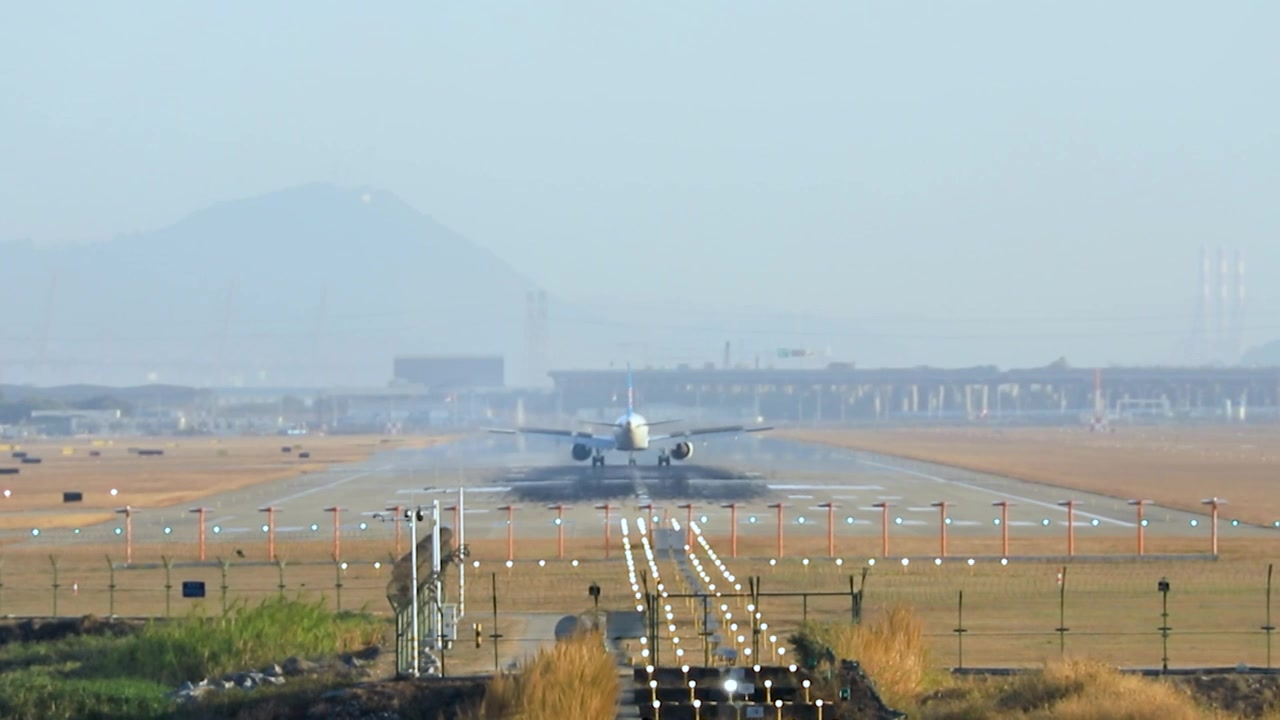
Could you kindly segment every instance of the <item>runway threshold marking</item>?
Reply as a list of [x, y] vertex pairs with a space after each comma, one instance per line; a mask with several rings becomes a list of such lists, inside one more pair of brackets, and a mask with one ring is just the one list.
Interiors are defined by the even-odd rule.
[[[1065, 508], [1056, 504], [1033, 499], [954, 480], [947, 479], [870, 460], [862, 459], [862, 463], [899, 473], [910, 475], [941, 483], [949, 484], [1011, 500], [1066, 512]], [[1106, 522], [1123, 527], [1134, 528], [1136, 524], [1076, 509], [1075, 514], [1089, 518], [1095, 518], [1102, 522]]]

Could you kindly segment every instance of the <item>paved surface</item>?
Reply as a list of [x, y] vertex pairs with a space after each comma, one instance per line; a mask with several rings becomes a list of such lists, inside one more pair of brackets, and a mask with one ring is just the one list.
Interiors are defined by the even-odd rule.
[[[783, 502], [788, 535], [824, 536], [828, 501], [837, 505], [838, 534], [878, 536], [881, 517], [873, 503], [889, 502], [893, 532], [936, 537], [939, 514], [931, 502], [949, 502], [950, 533], [992, 535], [1000, 510], [992, 502], [1010, 500], [1009, 525], [1020, 536], [1062, 536], [1067, 510], [1056, 503], [1070, 498], [1078, 501], [1074, 519], [1080, 533], [1130, 534], [1135, 528], [1135, 511], [1125, 501], [917, 462], [760, 437], [711, 439], [697, 445], [694, 462], [669, 468], [613, 466], [600, 473], [568, 460], [568, 447], [553, 440], [529, 439], [523, 452], [512, 438], [481, 436], [434, 448], [386, 450], [365, 462], [207, 498], [209, 539], [244, 538], [245, 543], [263, 542], [266, 516], [259, 508], [275, 506], [277, 541], [331, 538], [334, 518], [324, 507], [344, 507], [339, 519], [342, 536], [391, 537], [394, 525], [383, 521], [388, 507], [440, 501], [443, 509], [455, 504], [459, 485], [466, 491], [466, 532], [469, 539], [506, 537], [506, 504], [515, 503], [517, 537], [554, 537], [556, 512], [546, 505], [565, 501], [564, 522], [566, 537], [598, 536], [605, 512], [594, 507], [607, 501], [634, 516], [637, 507], [651, 502], [680, 519], [688, 514], [674, 506], [694, 500], [695, 515], [711, 533], [722, 532], [730, 513], [719, 505], [737, 500], [739, 533], [771, 536], [776, 527], [776, 511], [767, 508], [769, 503]], [[184, 507], [140, 510], [133, 518], [134, 542], [195, 541], [197, 518]], [[1208, 515], [1147, 506], [1148, 531], [1154, 534], [1209, 537]], [[50, 530], [37, 537], [15, 531], [23, 543], [120, 542], [120, 520], [73, 531]], [[1221, 519], [1222, 538], [1277, 533], [1276, 529], [1231, 525], [1228, 505]], [[444, 511], [446, 523], [452, 524], [452, 511]]]

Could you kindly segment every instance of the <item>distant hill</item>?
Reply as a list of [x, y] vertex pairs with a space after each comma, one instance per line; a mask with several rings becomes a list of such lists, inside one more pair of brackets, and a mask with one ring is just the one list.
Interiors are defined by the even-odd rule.
[[[169, 227], [92, 244], [46, 248], [26, 242], [0, 244], [0, 382], [45, 386], [79, 383], [126, 387], [143, 385], [319, 387], [383, 385], [391, 379], [392, 358], [404, 354], [503, 354], [508, 384], [525, 385], [535, 376], [527, 359], [526, 297], [537, 285], [488, 251], [383, 190], [311, 184], [219, 204], [193, 213]], [[910, 342], [865, 335], [854, 321], [827, 319], [762, 308], [692, 306], [682, 291], [711, 269], [673, 266], [668, 277], [632, 277], [619, 256], [619, 295], [596, 302], [568, 302], [551, 294], [549, 301], [549, 368], [721, 362], [723, 342], [733, 341], [732, 362], [774, 364], [776, 348], [809, 348], [822, 356], [779, 364], [813, 366], [829, 359], [866, 361], [849, 353], [894, 353]], [[565, 257], [566, 273], [572, 273], [573, 258]]]
[[1280, 367], [1280, 339], [1251, 348], [1243, 354], [1240, 364], [1249, 367]]
[[460, 236], [383, 190], [312, 184], [212, 206], [161, 230], [78, 247], [38, 248], [26, 243], [0, 245], [0, 300], [9, 319], [0, 331], [5, 379], [39, 383], [84, 382], [131, 385], [154, 381], [199, 385], [288, 381], [292, 384], [381, 384], [389, 380], [392, 357], [402, 353], [498, 353], [508, 355], [508, 379], [520, 380], [518, 361], [524, 356], [524, 297], [536, 286], [486, 250]]

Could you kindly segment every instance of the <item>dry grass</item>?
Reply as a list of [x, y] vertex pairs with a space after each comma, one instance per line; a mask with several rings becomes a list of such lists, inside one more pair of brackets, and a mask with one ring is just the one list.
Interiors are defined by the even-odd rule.
[[[123, 504], [151, 508], [186, 503], [206, 496], [322, 471], [331, 465], [362, 461], [378, 450], [443, 443], [448, 437], [382, 438], [375, 436], [317, 436], [295, 437], [269, 436], [265, 437], [189, 438], [142, 438], [116, 442], [77, 439], [63, 443], [43, 441], [15, 446], [44, 461], [39, 464], [20, 465], [20, 475], [0, 476], [0, 487], [13, 491], [9, 497], [0, 498], [0, 524], [26, 513], [64, 508], [62, 492], [79, 490], [85, 498], [77, 506], [85, 510], [113, 510]], [[133, 448], [164, 450], [163, 456], [143, 456], [129, 451]], [[0, 466], [17, 463], [6, 449], [0, 456]], [[307, 460], [297, 457], [302, 450], [311, 454]], [[109, 493], [114, 488], [120, 492], [115, 497]], [[286, 445], [293, 451], [281, 452]]]
[[480, 707], [462, 715], [465, 720], [504, 720], [511, 717], [526, 720], [565, 720], [569, 718], [588, 720], [611, 720], [616, 716], [619, 691], [619, 678], [613, 658], [605, 648], [602, 636], [597, 632], [586, 632], [539, 652], [518, 674], [498, 674], [491, 683]]
[[1120, 673], [1113, 668], [1092, 660], [1065, 660], [1052, 662], [1039, 671], [1007, 679], [979, 679], [962, 681], [954, 687], [925, 696], [913, 716], [928, 720], [955, 720], [985, 718], [996, 720], [1191, 720], [1234, 717], [1200, 706], [1185, 692], [1166, 682]]
[[1202, 512], [1201, 499], [1213, 495], [1229, 499], [1228, 514], [1244, 521], [1266, 525], [1280, 519], [1280, 494], [1274, 493], [1274, 480], [1280, 470], [1280, 436], [1274, 426], [1207, 427], [1120, 427], [1113, 433], [1092, 433], [1081, 427], [1054, 429], [994, 428], [858, 430], [795, 430], [780, 433], [782, 437], [932, 462], [1127, 499], [1141, 497], [1169, 507]]
[[928, 644], [924, 636], [924, 625], [909, 606], [899, 605], [891, 608], [873, 621], [859, 625], [847, 624], [809, 624], [797, 638], [793, 638], [793, 643], [805, 636], [830, 649], [836, 660], [845, 659], [857, 660], [875, 682], [878, 693], [892, 707], [900, 707], [912, 703], [922, 690], [930, 668]]

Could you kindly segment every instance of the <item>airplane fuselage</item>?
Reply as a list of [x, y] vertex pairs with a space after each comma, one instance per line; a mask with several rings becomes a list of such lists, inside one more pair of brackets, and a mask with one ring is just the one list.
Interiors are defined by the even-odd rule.
[[627, 452], [645, 451], [649, 448], [649, 428], [644, 417], [634, 412], [629, 412], [619, 418], [615, 423], [614, 437], [617, 450]]

